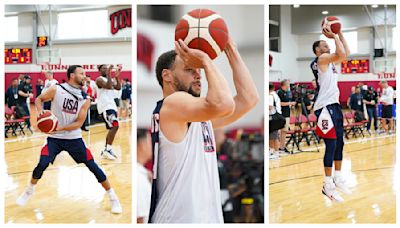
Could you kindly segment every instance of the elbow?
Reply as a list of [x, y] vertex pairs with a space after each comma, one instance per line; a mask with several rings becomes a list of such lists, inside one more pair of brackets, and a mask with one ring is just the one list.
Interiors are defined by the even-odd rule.
[[260, 101], [260, 97], [257, 91], [255, 89], [255, 92], [252, 97], [248, 100], [248, 105], [249, 109], [251, 109], [255, 107]]

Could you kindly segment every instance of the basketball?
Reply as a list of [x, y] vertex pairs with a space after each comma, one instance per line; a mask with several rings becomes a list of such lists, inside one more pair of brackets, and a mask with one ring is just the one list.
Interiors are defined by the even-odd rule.
[[38, 117], [37, 120], [37, 126], [39, 130], [45, 133], [49, 133], [53, 131], [57, 128], [58, 123], [58, 119], [49, 111], [46, 112]]
[[228, 30], [224, 20], [221, 16], [217, 14], [213, 11], [206, 9], [196, 9], [189, 12], [182, 17], [177, 24], [175, 30], [175, 40], [182, 39], [186, 45], [190, 48], [198, 49], [203, 51], [208, 54], [211, 59], [215, 59], [224, 50], [228, 40]]
[[341, 23], [339, 19], [337, 17], [333, 16], [327, 16], [322, 20], [321, 27], [322, 29], [328, 27], [330, 27], [332, 32], [336, 34], [338, 34], [340, 32], [341, 28]]

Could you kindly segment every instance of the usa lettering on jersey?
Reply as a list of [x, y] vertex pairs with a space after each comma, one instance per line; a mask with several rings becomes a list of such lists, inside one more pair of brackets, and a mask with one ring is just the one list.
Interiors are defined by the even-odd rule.
[[215, 148], [213, 144], [213, 141], [211, 136], [211, 132], [209, 126], [206, 122], [202, 122], [201, 124], [202, 128], [202, 132], [204, 144], [204, 151], [207, 152], [215, 152]]
[[74, 99], [66, 98], [64, 98], [63, 107], [62, 111], [68, 113], [72, 114], [76, 114], [78, 110], [78, 101]]

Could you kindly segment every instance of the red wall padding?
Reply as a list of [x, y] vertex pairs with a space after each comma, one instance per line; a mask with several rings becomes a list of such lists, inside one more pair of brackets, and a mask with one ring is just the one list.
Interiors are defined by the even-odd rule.
[[[36, 96], [36, 83], [38, 79], [42, 79], [44, 81], [46, 80], [44, 73], [36, 73], [38, 72], [32, 73], [20, 72], [17, 72], [13, 73], [5, 73], [5, 90], [10, 86], [11, 82], [14, 78], [18, 78], [19, 74], [27, 74], [31, 77], [31, 81], [34, 94], [35, 98]], [[55, 79], [60, 83], [61, 83], [63, 79], [67, 81], [67, 79], [66, 72], [54, 72], [53, 74]], [[120, 77], [121, 80], [128, 78], [132, 83], [131, 76], [131, 71], [122, 71]], [[96, 79], [99, 75], [99, 73], [97, 72], [86, 72], [86, 75], [90, 75], [92, 80], [96, 80]]]
[[[347, 103], [347, 99], [350, 97], [351, 93], [351, 88], [352, 86], [356, 86], [361, 82], [368, 86], [373, 86], [375, 89], [380, 88], [379, 81], [341, 81], [343, 82], [338, 82], [339, 89], [340, 91], [340, 95], [339, 99], [340, 103], [345, 104]], [[311, 82], [297, 82], [294, 84], [304, 84], [308, 86], [311, 90], [312, 85]], [[394, 87], [396, 86], [396, 82], [395, 80], [391, 80], [387, 82], [390, 86]], [[280, 87], [280, 82], [272, 82], [275, 86], [275, 90], [278, 90]]]

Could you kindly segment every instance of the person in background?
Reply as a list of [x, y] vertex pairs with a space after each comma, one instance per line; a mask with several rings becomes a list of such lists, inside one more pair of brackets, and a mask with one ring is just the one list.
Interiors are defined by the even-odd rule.
[[41, 94], [44, 87], [44, 85], [43, 80], [39, 79], [38, 79], [35, 87], [36, 89], [36, 97], [37, 97]]
[[18, 95], [18, 79], [13, 79], [10, 86], [8, 87], [6, 92], [5, 95], [5, 101], [8, 107], [10, 108], [17, 105]]
[[316, 99], [318, 95], [318, 89], [319, 91], [318, 86], [316, 80], [317, 79], [314, 79], [311, 81], [312, 85], [312, 90], [314, 90], [314, 91], [313, 95], [314, 94], [312, 101], [312, 103], [315, 103]]
[[377, 126], [378, 121], [377, 116], [377, 109], [378, 99], [377, 95], [372, 86], [371, 85], [368, 89], [368, 91], [364, 97], [363, 96], [363, 101], [366, 106], [367, 111], [368, 115], [368, 120], [367, 129], [370, 134], [371, 132], [371, 126], [372, 120], [373, 118], [374, 129], [376, 133], [378, 129]]
[[18, 85], [22, 84], [25, 80], [25, 75], [23, 74], [19, 74], [18, 79]]
[[361, 112], [363, 111], [363, 97], [361, 93], [361, 89], [358, 85], [355, 90], [355, 93], [350, 96], [350, 102], [349, 102], [351, 110]]
[[152, 156], [151, 143], [151, 138], [148, 129], [138, 129], [137, 132], [137, 193], [137, 223], [148, 223], [150, 209], [151, 193], [151, 180], [152, 175], [144, 166], [147, 162], [151, 160]]
[[[275, 88], [273, 84], [271, 84], [273, 83], [269, 84], [269, 115], [272, 115], [276, 113], [276, 112], [281, 113], [282, 113], [281, 108], [281, 102], [278, 95], [277, 94], [274, 90]], [[270, 159], [274, 160], [279, 159], [279, 148], [280, 144], [279, 139], [279, 131], [277, 130], [270, 133], [269, 134], [269, 141], [270, 155]]]
[[281, 88], [277, 91], [276, 95], [277, 94], [280, 100], [280, 103], [282, 114], [285, 118], [286, 119], [286, 123], [284, 127], [280, 131], [280, 143], [279, 150], [283, 152], [284, 153], [289, 153], [285, 145], [286, 141], [286, 136], [288, 129], [289, 131], [290, 115], [290, 107], [295, 105], [297, 103], [292, 101], [292, 94], [290, 90], [290, 85], [289, 80], [285, 79], [285, 80], [281, 81]]
[[[28, 106], [29, 103], [30, 105], [30, 99], [33, 98], [31, 79], [29, 75], [25, 75], [24, 78], [24, 82], [20, 83], [18, 87], [18, 91], [17, 110], [17, 114], [20, 118], [24, 116], [30, 116], [30, 112]], [[30, 118], [26, 118], [25, 122], [26, 122], [28, 129], [31, 130]]]
[[355, 93], [356, 88], [357, 87], [353, 86], [351, 88], [351, 93], [348, 99], [347, 100], [347, 105], [350, 109], [350, 99], [351, 95]]
[[121, 115], [122, 117], [122, 112], [125, 111], [125, 118], [129, 116], [130, 118], [131, 114], [130, 103], [132, 91], [131, 83], [130, 85], [129, 79], [124, 79], [122, 84], [121, 106]]
[[382, 124], [383, 128], [388, 134], [392, 134], [393, 124], [393, 113], [394, 95], [394, 91], [392, 87], [388, 85], [387, 81], [384, 80], [380, 82], [380, 84], [382, 88], [382, 93], [380, 98], [380, 102], [382, 105]]
[[[58, 84], [58, 81], [55, 79], [54, 78], [53, 73], [51, 71], [47, 71], [45, 74], [46, 79], [44, 85], [43, 91], [41, 92], [44, 92], [50, 88], [52, 86]], [[47, 110], [51, 110], [51, 101], [47, 101], [49, 102], [44, 102], [44, 109]]]

